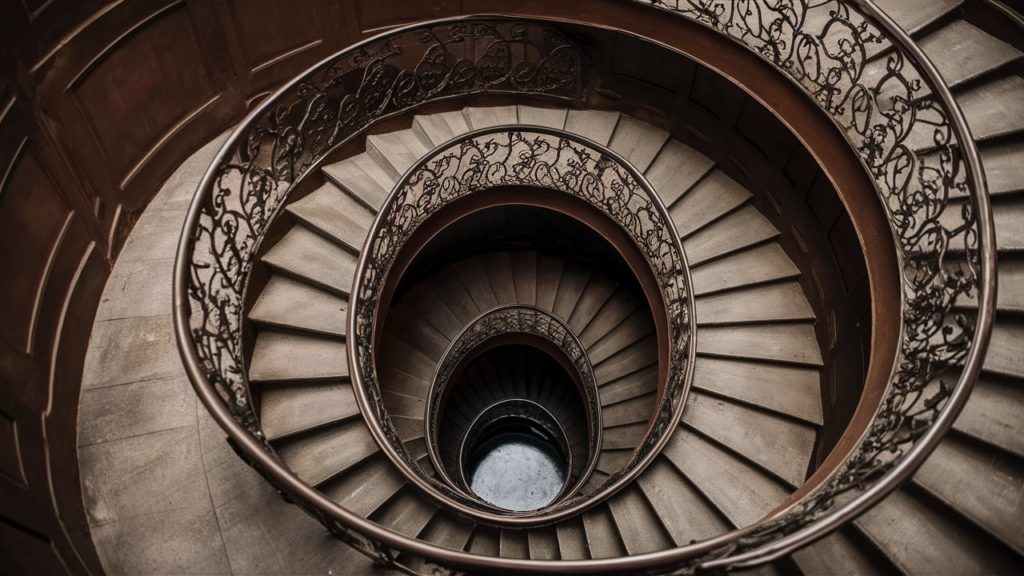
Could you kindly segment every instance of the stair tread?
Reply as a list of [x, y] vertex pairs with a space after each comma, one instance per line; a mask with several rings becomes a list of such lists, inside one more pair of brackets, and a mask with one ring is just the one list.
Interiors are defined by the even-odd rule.
[[748, 359], [770, 360], [819, 367], [823, 364], [813, 327], [808, 324], [779, 324], [775, 325], [759, 325], [716, 327], [703, 327], [697, 342], [697, 353]]
[[468, 549], [471, 553], [483, 556], [497, 557], [499, 553], [499, 533], [497, 529], [489, 526], [478, 525], [472, 535], [468, 545]]
[[[360, 166], [355, 158], [349, 158], [340, 162], [323, 166], [322, 170], [329, 181], [349, 192], [364, 205], [376, 212], [382, 206], [390, 190], [390, 186], [386, 188], [376, 179], [366, 173]], [[366, 156], [364, 152], [359, 156]]]
[[1021, 344], [1024, 340], [1024, 322], [1020, 322], [998, 318], [993, 327], [989, 347], [983, 366], [985, 370], [995, 373], [1012, 376], [1018, 378], [1024, 378], [1024, 357], [1021, 353]]
[[738, 457], [687, 430], [681, 428], [676, 430], [663, 452], [671, 461], [734, 526], [744, 526], [754, 523], [786, 499], [790, 493], [780, 483]]
[[670, 208], [670, 215], [681, 237], [686, 237], [746, 202], [751, 196], [750, 192], [741, 186], [720, 170], [715, 169], [699, 182]]
[[427, 147], [412, 129], [369, 135], [366, 139], [366, 151], [385, 172], [397, 179], [409, 169], [412, 165], [429, 151]]
[[886, 573], [885, 569], [877, 565], [875, 561], [843, 531], [837, 531], [827, 536], [793, 552], [791, 556], [802, 574], [834, 574], [843, 576], [882, 575]]
[[600, 275], [592, 274], [586, 286], [581, 293], [575, 307], [568, 319], [568, 324], [577, 335], [583, 333], [589, 325], [613, 295], [618, 287], [616, 283]]
[[[402, 341], [406, 346], [418, 352], [418, 357], [410, 357], [398, 354], [389, 357], [389, 361], [394, 362], [394, 366], [418, 378], [429, 381], [438, 362], [441, 358], [451, 341], [428, 322], [418, 321], [417, 310], [403, 308], [399, 310], [392, 310], [391, 317], [394, 321], [393, 328], [389, 325], [388, 332], [395, 335], [400, 334]], [[423, 362], [421, 358], [426, 358], [429, 362]]]
[[931, 509], [918, 498], [910, 496], [906, 490], [896, 490], [855, 520], [857, 524], [888, 559], [904, 571], [923, 574], [1012, 573], [1019, 565], [1019, 558], [1007, 558], [1006, 554], [990, 546], [983, 535], [971, 530], [965, 530], [955, 522]]
[[585, 532], [580, 515], [558, 523], [555, 527], [558, 540], [559, 553], [562, 560], [577, 560], [589, 558]]
[[466, 130], [461, 130], [457, 132], [446, 119], [444, 114], [430, 114], [428, 115], [415, 115], [413, 121], [412, 129], [416, 132], [421, 141], [427, 140], [434, 147], [439, 146], [444, 143], [467, 131], [469, 126], [465, 126]]
[[973, 137], [977, 140], [984, 140], [1024, 130], [1024, 78], [1013, 75], [979, 85], [957, 95], [957, 100], [965, 116]]
[[544, 108], [532, 106], [518, 105], [518, 119], [520, 124], [529, 125], [543, 126], [561, 130], [565, 124], [568, 111], [566, 108]]
[[600, 387], [626, 375], [640, 370], [657, 362], [658, 358], [656, 335], [651, 335], [623, 349], [594, 367], [594, 375]]
[[357, 257], [304, 226], [293, 226], [278, 243], [271, 248], [263, 258], [264, 262], [285, 272], [346, 295], [350, 292], [357, 261]]
[[627, 293], [623, 290], [619, 290], [609, 298], [594, 316], [583, 331], [579, 334], [580, 340], [584, 346], [589, 349], [598, 341], [607, 335], [620, 325], [637, 307], [638, 303]]
[[494, 252], [482, 255], [480, 259], [498, 304], [515, 304], [517, 296], [515, 292], [515, 284], [512, 272], [510, 255], [506, 252]]
[[536, 302], [537, 282], [537, 253], [529, 251], [517, 251], [509, 254], [512, 274], [516, 296], [516, 301], [520, 304], [533, 306]]
[[277, 451], [290, 470], [306, 482], [314, 486], [318, 485], [352, 467], [378, 452], [378, 445], [361, 419], [355, 419], [327, 429], [281, 443], [277, 447]]
[[574, 261], [565, 261], [552, 312], [564, 321], [568, 321], [589, 281], [591, 273], [590, 269]]
[[380, 455], [370, 460], [352, 472], [325, 486], [324, 493], [344, 508], [363, 517], [367, 517], [407, 484], [405, 479], [386, 457]]
[[373, 515], [372, 519], [381, 525], [396, 531], [407, 536], [417, 537], [434, 515], [437, 509], [435, 505], [422, 498], [414, 491], [407, 489], [400, 492]]
[[607, 506], [600, 506], [583, 513], [583, 519], [590, 555], [594, 559], [621, 557], [626, 554], [615, 526], [614, 520], [608, 510]]
[[393, 189], [397, 181], [397, 176], [391, 174], [390, 171], [386, 170], [367, 152], [363, 152], [352, 157], [351, 160], [370, 180], [377, 183], [384, 192], [384, 199]]
[[291, 214], [319, 232], [327, 235], [357, 255], [361, 250], [374, 218], [371, 212], [333, 184], [327, 183], [305, 197], [288, 205], [286, 210]]
[[647, 421], [637, 423], [617, 426], [607, 426], [603, 429], [602, 442], [602, 448], [606, 450], [631, 450], [637, 447], [646, 433], [648, 428]]
[[1024, 198], [1013, 198], [1012, 201], [994, 203], [992, 207], [993, 219], [995, 227], [997, 248], [1001, 252], [1010, 250], [1015, 251], [1024, 251], [1024, 225], [1020, 225], [1024, 220]]
[[694, 391], [688, 397], [682, 420], [705, 435], [726, 446], [775, 474], [795, 488], [803, 483], [814, 447], [816, 436], [815, 428]]
[[647, 169], [644, 175], [665, 205], [670, 207], [714, 167], [714, 162], [694, 149], [672, 138], [661, 150]]
[[336, 379], [347, 378], [349, 374], [347, 362], [346, 345], [344, 341], [320, 336], [273, 331], [264, 331], [257, 335], [249, 371], [250, 380], [260, 382], [314, 379]]
[[536, 293], [536, 305], [542, 309], [553, 312], [565, 260], [559, 257], [543, 254], [538, 254], [537, 262]]
[[914, 481], [943, 501], [946, 505], [972, 520], [1020, 554], [1024, 554], [1024, 533], [1020, 529], [1020, 520], [1024, 514], [1024, 503], [1019, 496], [1024, 486], [1024, 466], [1019, 458], [1003, 454], [994, 454], [975, 445], [958, 438], [954, 435], [944, 439], [915, 474]]
[[444, 548], [460, 551], [464, 549], [473, 531], [472, 525], [462, 521], [445, 512], [441, 511], [435, 515], [423, 532], [422, 539]]
[[497, 306], [497, 300], [481, 261], [476, 257], [453, 264], [451, 268], [452, 276], [456, 277], [465, 289], [477, 308], [483, 312], [491, 309]]
[[669, 137], [669, 133], [661, 128], [626, 115], [622, 115], [609, 142], [608, 147], [619, 154], [642, 174], [646, 171]]
[[658, 458], [641, 475], [637, 481], [664, 527], [677, 546], [684, 546], [693, 541], [706, 539], [726, 532], [729, 528], [726, 522], [699, 492], [695, 490], [673, 466], [664, 458]]
[[565, 130], [583, 137], [602, 145], [607, 145], [619, 120], [620, 113], [615, 111], [593, 110], [581, 110], [569, 109], [565, 124]]
[[993, 195], [1020, 191], [1024, 190], [1024, 141], [1015, 141], [996, 145], [982, 147], [980, 151], [989, 192]]
[[889, 16], [907, 32], [913, 34], [960, 6], [964, 0], [875, 0], [878, 7]]
[[957, 430], [1019, 456], [1024, 458], [1024, 420], [1020, 416], [1020, 407], [1024, 405], [1024, 389], [1017, 383], [994, 378], [983, 374], [975, 384], [970, 397], [953, 426]]
[[597, 364], [649, 334], [654, 332], [655, 328], [649, 311], [645, 306], [641, 306], [632, 312], [629, 316], [596, 342], [588, 347], [588, 355], [592, 364]]
[[249, 318], [255, 322], [275, 326], [340, 336], [344, 336], [346, 332], [347, 301], [331, 293], [287, 277], [275, 274], [271, 276], [249, 314]]
[[526, 534], [524, 531], [512, 529], [501, 529], [499, 532], [499, 556], [502, 558], [529, 559], [529, 547]]
[[385, 331], [382, 340], [380, 361], [382, 366], [399, 370], [409, 378], [417, 380], [428, 386], [432, 379], [433, 372], [436, 366], [435, 361], [403, 340]]
[[600, 396], [602, 403], [606, 405], [622, 401], [648, 393], [657, 388], [657, 366], [652, 366], [630, 374], [600, 386]]
[[814, 320], [815, 315], [798, 282], [791, 282], [746, 288], [709, 296], [702, 296], [695, 299], [695, 317], [698, 325], [753, 322], [797, 320]]
[[470, 129], [475, 130], [494, 126], [505, 125], [513, 125], [518, 123], [518, 115], [516, 106], [508, 106], [468, 107], [463, 109], [463, 114]]
[[640, 422], [646, 422], [652, 416], [656, 398], [654, 391], [622, 402], [604, 406], [602, 410], [602, 424], [606, 427], [618, 426]]
[[1020, 51], [963, 20], [954, 20], [920, 40], [918, 44], [934, 64], [943, 78], [949, 86], [956, 86], [984, 74], [1020, 57]]
[[777, 242], [767, 244], [744, 250], [717, 260], [693, 267], [691, 271], [694, 294], [698, 296], [723, 290], [738, 288], [786, 279], [799, 277], [800, 273], [799, 269]]
[[530, 559], [537, 560], [560, 560], [558, 536], [553, 525], [532, 529], [527, 532], [529, 555]]
[[694, 387], [795, 417], [820, 426], [823, 422], [821, 401], [820, 374], [818, 370], [800, 367], [776, 365], [711, 357], [699, 357], [695, 360], [693, 383]]
[[264, 432], [268, 440], [272, 441], [283, 436], [312, 429], [325, 424], [359, 415], [359, 409], [349, 383], [317, 383], [271, 387], [261, 390], [260, 411], [260, 421]]
[[423, 399], [396, 393], [385, 388], [382, 392], [382, 397], [384, 404], [390, 415], [415, 419], [423, 419], [424, 407], [425, 403]]
[[631, 555], [647, 553], [672, 547], [672, 543], [663, 529], [657, 516], [642, 492], [635, 484], [628, 487], [609, 500], [609, 508], [622, 541], [627, 553]]
[[698, 231], [683, 241], [684, 249], [690, 265], [694, 267], [711, 259], [743, 249], [778, 236], [780, 231], [752, 205], [746, 205]]

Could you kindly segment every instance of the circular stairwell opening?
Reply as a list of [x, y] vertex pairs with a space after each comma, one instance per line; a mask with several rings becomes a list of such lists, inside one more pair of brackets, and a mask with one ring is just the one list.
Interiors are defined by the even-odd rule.
[[571, 456], [565, 435], [558, 423], [549, 412], [533, 402], [517, 400], [496, 403], [477, 418], [482, 426], [471, 428], [463, 445], [462, 464], [466, 484], [474, 494], [494, 506], [513, 511], [531, 511], [545, 507], [554, 501], [564, 492], [569, 479]]
[[444, 401], [440, 430], [442, 459], [449, 476], [466, 491], [490, 505], [507, 511], [526, 512], [544, 508], [563, 498], [580, 477], [582, 467], [590, 458], [583, 402], [574, 379], [563, 365], [548, 352], [527, 344], [516, 342], [489, 347], [472, 357], [455, 375], [450, 393]]

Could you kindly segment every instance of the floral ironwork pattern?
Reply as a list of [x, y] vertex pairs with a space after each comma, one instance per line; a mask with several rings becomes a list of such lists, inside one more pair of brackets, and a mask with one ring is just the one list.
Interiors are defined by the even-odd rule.
[[[410, 480], [439, 500], [459, 501], [444, 489], [416, 474], [415, 459], [408, 453], [385, 407], [376, 370], [375, 332], [383, 287], [394, 262], [406, 242], [419, 227], [443, 207], [474, 192], [502, 186], [532, 186], [568, 194], [602, 211], [628, 235], [644, 256], [660, 288], [669, 330], [667, 379], [649, 431], [627, 462], [587, 499], [588, 505], [605, 499], [642, 471], [669, 437], [679, 419], [692, 372], [690, 357], [694, 326], [691, 322], [692, 296], [684, 253], [667, 212], [650, 186], [611, 151], [573, 134], [542, 128], [513, 129], [501, 126], [473, 132], [430, 153], [408, 171], [379, 212], [361, 258], [350, 301], [349, 362], [357, 395], [369, 413], [364, 413], [371, 430], [385, 449], [385, 453]], [[540, 521], [579, 504], [569, 499], [534, 516]]]
[[243, 295], [254, 256], [266, 230], [293, 186], [328, 153], [374, 122], [435, 99], [482, 92], [535, 94], [572, 99], [580, 98], [586, 76], [579, 50], [550, 28], [506, 20], [475, 19], [405, 30], [337, 54], [271, 97], [225, 146], [200, 188], [201, 209], [189, 233], [188, 303], [191, 329], [190, 337], [206, 375], [232, 409], [235, 418], [257, 436], [262, 435], [251, 408], [241, 353]]
[[974, 319], [954, 311], [954, 304], [976, 297], [982, 273], [980, 266], [981, 238], [974, 203], [951, 200], [962, 196], [978, 202], [985, 190], [973, 190], [962, 151], [974, 143], [958, 140], [948, 111], [930, 89], [924, 72], [886, 34], [881, 27], [850, 3], [836, 0], [650, 0], [644, 2], [706, 25], [753, 50], [795, 81], [826, 111], [845, 134], [873, 178], [889, 219], [903, 264], [903, 333], [892, 379], [866, 436], [852, 455], [825, 484], [782, 517], [714, 551], [668, 570], [686, 572], [720, 558], [727, 558], [805, 528], [877, 480], [900, 461], [943, 412], [954, 386], [971, 386], [959, 377], [976, 333]]
[[[529, 334], [543, 338], [560, 350], [574, 365], [584, 396], [589, 431], [587, 437], [589, 452], [595, 461], [600, 450], [602, 430], [601, 423], [601, 407], [596, 379], [586, 350], [576, 334], [566, 323], [549, 312], [537, 307], [522, 305], [503, 305], [485, 312], [469, 323], [449, 346], [437, 368], [427, 399], [426, 408], [427, 441], [429, 445], [439, 437], [439, 417], [442, 399], [456, 369], [467, 356], [486, 342], [498, 336], [509, 334]], [[582, 469], [575, 469], [574, 473], [579, 474]]]

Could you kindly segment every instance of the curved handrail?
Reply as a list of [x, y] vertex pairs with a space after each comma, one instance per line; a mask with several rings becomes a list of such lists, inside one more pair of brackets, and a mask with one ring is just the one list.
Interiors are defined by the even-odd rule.
[[[422, 157], [400, 178], [375, 219], [360, 254], [348, 310], [348, 364], [356, 399], [367, 426], [388, 459], [409, 481], [438, 502], [470, 518], [519, 528], [558, 521], [579, 513], [617, 493], [644, 470], [667, 443], [679, 421], [692, 378], [695, 353], [694, 338], [692, 281], [680, 240], [666, 206], [640, 172], [617, 153], [586, 138], [549, 127], [518, 125], [483, 128], [452, 139]], [[667, 369], [663, 388], [645, 434], [627, 461], [589, 496], [561, 501], [540, 511], [518, 514], [497, 514], [474, 506], [452, 487], [420, 475], [387, 411], [376, 369], [375, 346], [382, 308], [389, 304], [382, 295], [394, 265], [410, 238], [436, 214], [468, 195], [510, 186], [524, 186], [547, 191], [598, 210], [626, 235], [652, 274], [663, 309], [653, 312], [664, 317], [668, 332], [658, 345], [667, 350]]]
[[570, 494], [582, 487], [592, 474], [597, 464], [603, 433], [601, 406], [596, 379], [584, 346], [575, 332], [561, 319], [539, 307], [520, 304], [503, 304], [486, 310], [470, 321], [449, 344], [435, 370], [427, 396], [424, 429], [428, 454], [438, 472], [450, 482], [436, 444], [439, 433], [439, 418], [441, 403], [446, 396], [446, 389], [452, 377], [467, 355], [494, 338], [511, 333], [536, 335], [550, 342], [574, 365], [586, 408], [588, 427], [588, 449], [591, 455], [586, 467], [566, 493]]
[[[284, 469], [265, 445], [249, 405], [236, 342], [224, 340], [223, 334], [239, 334], [242, 283], [203, 284], [209, 269], [191, 269], [197, 244], [211, 242], [211, 253], [224, 257], [220, 269], [244, 277], [260, 237], [233, 244], [225, 234], [253, 224], [264, 225], [275, 214], [291, 183], [319, 161], [313, 153], [293, 147], [295, 132], [274, 133], [272, 150], [253, 147], [254, 127], [270, 118], [286, 120], [294, 110], [275, 110], [311, 76], [322, 73], [340, 57], [331, 57], [284, 87], [250, 113], [214, 159], [190, 208], [177, 253], [174, 287], [174, 319], [176, 336], [186, 370], [200, 398], [248, 462], [292, 500], [329, 527], [335, 535], [381, 563], [400, 568], [396, 549], [459, 568], [556, 572], [667, 570], [744, 566], [769, 561], [826, 534], [868, 509], [912, 474], [941, 439], [969, 395], [987, 349], [995, 307], [995, 237], [981, 161], [961, 111], [933, 65], [907, 35], [868, 0], [776, 3], [766, 1], [682, 0], [677, 4], [659, 6], [708, 26], [759, 54], [814, 98], [843, 132], [873, 177], [892, 221], [904, 272], [904, 328], [899, 359], [875, 423], [851, 458], [820, 488], [792, 508], [762, 524], [676, 549], [610, 560], [558, 562], [479, 558], [471, 554], [442, 549], [386, 530], [343, 509]], [[242, 177], [222, 179], [222, 168], [241, 158], [248, 162], [263, 153], [270, 168], [246, 176], [269, 185], [253, 187], [258, 211], [244, 201], [221, 213], [236, 219], [234, 226], [211, 234], [208, 219], [227, 206], [225, 196]], [[885, 77], [871, 89], [859, 84], [867, 43], [886, 37], [894, 44]], [[952, 228], [938, 221], [953, 189], [967, 193], [970, 201]], [[927, 162], [904, 142], [914, 129], [931, 131], [934, 157]], [[953, 301], [978, 291], [975, 323], [952, 313]], [[960, 370], [954, 385], [922, 383], [921, 373], [931, 375], [940, 367]], [[906, 322], [941, 341], [939, 363], [929, 364], [930, 339], [914, 340]], [[348, 58], [391, 37], [423, 26], [412, 26], [378, 36], [341, 53]], [[946, 256], [953, 240], [962, 243], [964, 267], [948, 273]], [[190, 302], [192, 296], [215, 303], [194, 327]], [[904, 95], [883, 103], [875, 102], [881, 83], [902, 87]], [[814, 31], [805, 30], [807, 10], [828, 10], [828, 19]], [[920, 86], [902, 72], [908, 61], [931, 90], [930, 98], [920, 94]], [[910, 291], [927, 286], [936, 281], [930, 300]], [[326, 143], [343, 142], [348, 136], [323, 135]], [[361, 124], [403, 111], [394, 107]], [[926, 323], [937, 315], [951, 323], [935, 326]], [[917, 265], [924, 267], [922, 277], [907, 276]]]

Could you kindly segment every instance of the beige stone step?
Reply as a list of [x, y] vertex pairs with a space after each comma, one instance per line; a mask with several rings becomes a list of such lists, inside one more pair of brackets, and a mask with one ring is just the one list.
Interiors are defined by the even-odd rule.
[[347, 301], [329, 292], [282, 275], [274, 274], [270, 278], [249, 314], [250, 320], [260, 324], [337, 336], [344, 336], [347, 329]]
[[263, 331], [257, 335], [249, 371], [249, 379], [258, 382], [348, 378], [349, 373], [348, 368], [346, 346], [344, 340], [316, 335], [312, 335], [274, 331]]

